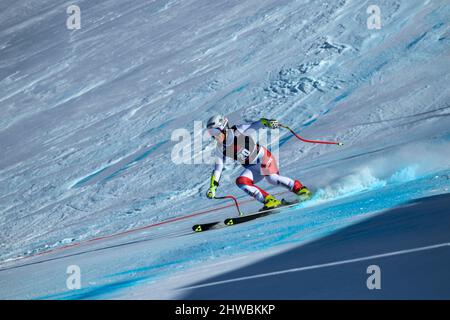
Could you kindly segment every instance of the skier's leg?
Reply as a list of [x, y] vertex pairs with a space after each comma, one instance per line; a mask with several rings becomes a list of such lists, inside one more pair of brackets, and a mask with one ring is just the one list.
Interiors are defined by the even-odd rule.
[[274, 185], [280, 185], [298, 195], [310, 197], [310, 191], [298, 180], [294, 180], [288, 177], [282, 176], [279, 173], [277, 162], [269, 150], [266, 149], [262, 161], [261, 168], [261, 172], [265, 177], [268, 182]]
[[272, 174], [265, 176], [266, 179], [270, 184], [275, 185], [279, 185], [291, 191], [293, 191], [295, 183], [297, 182], [301, 185], [299, 181], [295, 181], [292, 179], [288, 177], [282, 176], [278, 174]]
[[260, 166], [254, 165], [246, 168], [236, 180], [236, 183], [238, 187], [261, 203], [264, 203], [266, 198], [269, 194], [264, 190], [255, 185], [254, 183], [259, 181], [263, 178], [256, 169]]
[[248, 166], [244, 171], [236, 180], [236, 184], [243, 190], [248, 194], [253, 197], [260, 202], [265, 204], [262, 209], [269, 209], [274, 208], [280, 205], [282, 201], [280, 201], [266, 192], [266, 191], [255, 185], [255, 183], [260, 181], [265, 177], [260, 173], [261, 169], [259, 164], [257, 164]]
[[291, 191], [297, 195], [301, 196], [305, 196], [303, 197], [308, 198], [312, 195], [311, 194], [307, 187], [301, 184], [302, 183], [298, 180], [294, 180], [288, 177], [282, 176], [278, 174], [270, 174], [272, 175], [265, 176], [266, 180], [270, 183], [274, 185], [279, 185]]

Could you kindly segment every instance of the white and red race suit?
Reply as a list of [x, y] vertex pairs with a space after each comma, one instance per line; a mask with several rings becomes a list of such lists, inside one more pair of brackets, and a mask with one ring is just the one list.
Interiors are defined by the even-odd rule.
[[252, 123], [233, 126], [226, 131], [225, 139], [222, 144], [218, 143], [215, 156], [214, 180], [218, 182], [221, 176], [224, 166], [224, 162], [229, 158], [242, 164], [245, 169], [236, 180], [237, 186], [263, 204], [268, 193], [261, 188], [255, 185], [264, 178], [271, 184], [276, 185], [280, 185], [291, 191], [295, 192], [303, 186], [298, 180], [295, 180], [280, 175], [276, 159], [267, 148], [256, 143], [251, 135], [264, 127], [259, 120]]

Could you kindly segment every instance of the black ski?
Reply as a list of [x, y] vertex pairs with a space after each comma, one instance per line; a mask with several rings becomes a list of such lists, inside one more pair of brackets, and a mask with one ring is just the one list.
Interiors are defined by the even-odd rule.
[[202, 224], [197, 224], [192, 227], [192, 230], [196, 232], [201, 232], [213, 229], [217, 229], [226, 226], [230, 226], [241, 223], [253, 220], [262, 217], [279, 212], [283, 209], [289, 207], [293, 206], [299, 203], [308, 200], [306, 199], [302, 200], [300, 199], [292, 201], [287, 201], [284, 199], [282, 199], [282, 205], [275, 208], [256, 212], [250, 214], [232, 218], [228, 218], [223, 221], [219, 221]]
[[282, 205], [279, 206], [275, 208], [266, 210], [262, 210], [256, 213], [246, 215], [238, 217], [224, 219], [224, 223], [226, 226], [230, 226], [246, 222], [262, 217], [272, 214], [277, 213], [281, 211], [281, 209], [288, 207], [293, 206], [302, 201], [298, 200], [292, 201], [287, 201], [283, 199], [282, 200]]
[[206, 231], [212, 229], [216, 226], [221, 224], [221, 221], [218, 221], [209, 223], [201, 224], [197, 224], [192, 227], [193, 231], [198, 232]]

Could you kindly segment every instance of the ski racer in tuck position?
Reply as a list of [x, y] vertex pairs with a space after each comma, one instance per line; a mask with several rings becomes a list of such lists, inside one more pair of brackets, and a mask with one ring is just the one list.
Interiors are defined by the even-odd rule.
[[211, 199], [215, 197], [216, 192], [224, 166], [225, 158], [230, 158], [240, 163], [245, 169], [235, 181], [238, 187], [264, 205], [263, 210], [271, 209], [279, 206], [283, 203], [255, 184], [264, 179], [273, 185], [279, 185], [293, 192], [303, 200], [310, 198], [311, 194], [310, 190], [299, 181], [280, 175], [276, 159], [267, 148], [256, 143], [249, 133], [264, 128], [275, 129], [279, 127], [278, 120], [262, 118], [258, 121], [239, 125], [230, 126], [227, 118], [220, 115], [215, 115], [208, 120], [207, 125], [207, 132], [217, 141], [217, 147], [215, 151], [215, 167], [211, 176], [210, 185], [206, 195]]

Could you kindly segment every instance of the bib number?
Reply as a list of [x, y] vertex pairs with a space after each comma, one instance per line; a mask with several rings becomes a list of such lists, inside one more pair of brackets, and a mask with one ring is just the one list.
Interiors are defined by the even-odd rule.
[[243, 149], [237, 154], [237, 158], [241, 161], [243, 162], [244, 161], [250, 156], [250, 152], [249, 150], [244, 148], [245, 149]]

